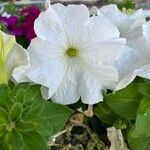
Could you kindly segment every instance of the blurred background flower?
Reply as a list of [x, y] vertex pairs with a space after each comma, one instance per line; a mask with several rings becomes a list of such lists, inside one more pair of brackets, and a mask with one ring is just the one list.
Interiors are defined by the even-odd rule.
[[23, 18], [22, 25], [21, 23], [22, 29], [25, 31], [23, 32], [25, 36], [29, 41], [35, 37], [36, 37], [35, 33], [33, 28], [35, 19], [39, 16], [40, 11], [37, 7], [33, 6], [29, 6], [31, 7], [26, 8], [21, 11], [21, 14]]
[[32, 39], [35, 37], [36, 37], [33, 26], [34, 26], [34, 22], [37, 17], [39, 16], [40, 10], [38, 7], [34, 6], [23, 6], [23, 8], [18, 7], [13, 4], [14, 3], [9, 3], [9, 4], [5, 6], [1, 15], [0, 16], [0, 24], [2, 25], [2, 29], [9, 34], [14, 35], [16, 36], [17, 42], [21, 44], [22, 46], [27, 47]]

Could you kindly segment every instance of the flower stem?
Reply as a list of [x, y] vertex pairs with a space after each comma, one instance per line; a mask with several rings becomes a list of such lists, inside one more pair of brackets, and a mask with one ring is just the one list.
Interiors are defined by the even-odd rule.
[[92, 117], [94, 113], [93, 112], [93, 105], [88, 105], [88, 109], [85, 111], [85, 115], [89, 117]]

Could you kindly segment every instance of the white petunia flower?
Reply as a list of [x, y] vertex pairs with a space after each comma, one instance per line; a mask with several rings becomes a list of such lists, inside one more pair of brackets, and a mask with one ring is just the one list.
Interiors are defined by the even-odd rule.
[[43, 97], [46, 99], [51, 98], [55, 102], [63, 104], [71, 104], [77, 102], [81, 98], [83, 103], [89, 104], [93, 104], [97, 103], [103, 99], [102, 91], [105, 89], [113, 89], [115, 83], [118, 79], [117, 71], [113, 64], [113, 63], [121, 54], [124, 48], [126, 40], [119, 38], [119, 32], [117, 28], [109, 21], [104, 17], [102, 15], [97, 17], [89, 17], [89, 13], [88, 8], [84, 5], [70, 5], [66, 6], [59, 4], [55, 4], [44, 12], [42, 12], [35, 22], [34, 28], [38, 38], [33, 39], [28, 49], [31, 61], [31, 65], [25, 74], [32, 82], [37, 83], [43, 85], [41, 89]]
[[[14, 36], [8, 35], [3, 32], [0, 29], [0, 84], [5, 83], [7, 84], [8, 80], [11, 79], [16, 81], [17, 82], [24, 81], [25, 77], [26, 78], [23, 74], [26, 69], [29, 65], [29, 61], [28, 52], [22, 48], [19, 44], [16, 43], [15, 38]], [[13, 75], [13, 79], [12, 77]]]
[[117, 90], [121, 89], [125, 87], [129, 84], [135, 79], [136, 75], [135, 70], [142, 66], [143, 64], [143, 60], [141, 61], [136, 45], [135, 46], [134, 42], [137, 41], [142, 34], [142, 25], [146, 22], [145, 18], [141, 9], [136, 11], [135, 12], [131, 14], [127, 14], [123, 12], [120, 11], [117, 7], [117, 5], [111, 4], [112, 5], [103, 6], [99, 11], [105, 16], [111, 20], [118, 28], [122, 37], [127, 39], [127, 47], [120, 58], [117, 62], [116, 64], [119, 72], [119, 81], [117, 85], [116, 90]]

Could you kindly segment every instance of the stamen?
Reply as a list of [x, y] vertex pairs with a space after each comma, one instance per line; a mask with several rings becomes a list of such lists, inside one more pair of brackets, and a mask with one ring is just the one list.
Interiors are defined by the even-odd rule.
[[78, 49], [73, 47], [71, 47], [66, 50], [66, 55], [70, 57], [76, 57], [78, 54]]

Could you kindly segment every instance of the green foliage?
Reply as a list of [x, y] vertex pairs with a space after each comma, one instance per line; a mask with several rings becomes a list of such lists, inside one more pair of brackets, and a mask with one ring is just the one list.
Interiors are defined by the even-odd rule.
[[112, 125], [113, 124], [116, 119], [117, 121], [118, 116], [109, 108], [105, 102], [100, 102], [99, 104], [94, 107], [94, 114], [104, 123], [108, 125]]
[[143, 96], [138, 90], [138, 85], [137, 83], [133, 83], [131, 84], [127, 87], [119, 91], [118, 91], [115, 93], [108, 94], [105, 98], [105, 101], [110, 108], [117, 114], [122, 117], [128, 119], [135, 119], [136, 117], [137, 110], [140, 102], [143, 97]]
[[[128, 134], [128, 144], [129, 144], [131, 149], [134, 150], [149, 150], [150, 148], [150, 137], [143, 137], [133, 138], [132, 136], [132, 132], [134, 129], [134, 125], [133, 127]], [[147, 130], [149, 130], [148, 128]]]
[[144, 98], [141, 102], [141, 103], [138, 110], [137, 115], [135, 127], [134, 131], [132, 133], [132, 137], [150, 137], [150, 130], [147, 129], [149, 129], [150, 121], [150, 98]]
[[1, 31], [6, 32], [6, 30], [7, 30], [5, 25], [4, 24], [0, 22], [0, 30], [3, 30]]
[[104, 100], [104, 102], [101, 102], [95, 106], [94, 110], [94, 114], [104, 123], [105, 127], [110, 126], [114, 126], [117, 128], [121, 129], [123, 133], [125, 141], [129, 141], [128, 142], [129, 147], [133, 150], [149, 150], [150, 144], [150, 127], [149, 129], [150, 121], [150, 80], [146, 80], [141, 78], [139, 78], [135, 80], [135, 81], [125, 88], [119, 91], [105, 95]]
[[4, 8], [7, 13], [14, 15], [14, 14], [18, 14], [18, 12], [15, 4], [11, 2], [10, 1], [8, 5], [4, 5], [6, 6]]
[[52, 103], [53, 102], [43, 100], [40, 93], [40, 86], [36, 85], [30, 85], [27, 83], [19, 84], [13, 88], [10, 88], [5, 85], [0, 85], [0, 142], [0, 148], [3, 150], [29, 150], [33, 149], [40, 150], [48, 150], [46, 139], [51, 136], [63, 129], [66, 123], [73, 112], [66, 107], [61, 105]]
[[138, 88], [140, 93], [141, 93], [146, 97], [150, 97], [150, 82], [145, 81], [147, 82], [146, 83], [142, 83], [138, 84]]
[[94, 111], [97, 117], [103, 122], [111, 126], [115, 126], [117, 128], [122, 129], [122, 131], [124, 135], [125, 140], [127, 140], [129, 145], [132, 150], [148, 150], [150, 146], [150, 132], [149, 128], [150, 122], [150, 84], [149, 80], [138, 79], [138, 81], [136, 80], [128, 86], [125, 88], [119, 91], [106, 95], [104, 99], [104, 102], [100, 102], [97, 106], [96, 104]]
[[110, 3], [114, 3], [117, 4], [118, 7], [121, 11], [123, 8], [130, 9], [135, 9], [135, 2], [132, 0], [110, 0]]
[[150, 120], [150, 94], [149, 90], [150, 86], [150, 82], [145, 81], [147, 82], [146, 83], [142, 83], [138, 85], [139, 92], [143, 94], [144, 96], [144, 97], [141, 102], [138, 109], [137, 113], [136, 122], [134, 126], [131, 130], [128, 135], [128, 140], [130, 147], [134, 150], [148, 150], [150, 146], [150, 132], [149, 128]]

